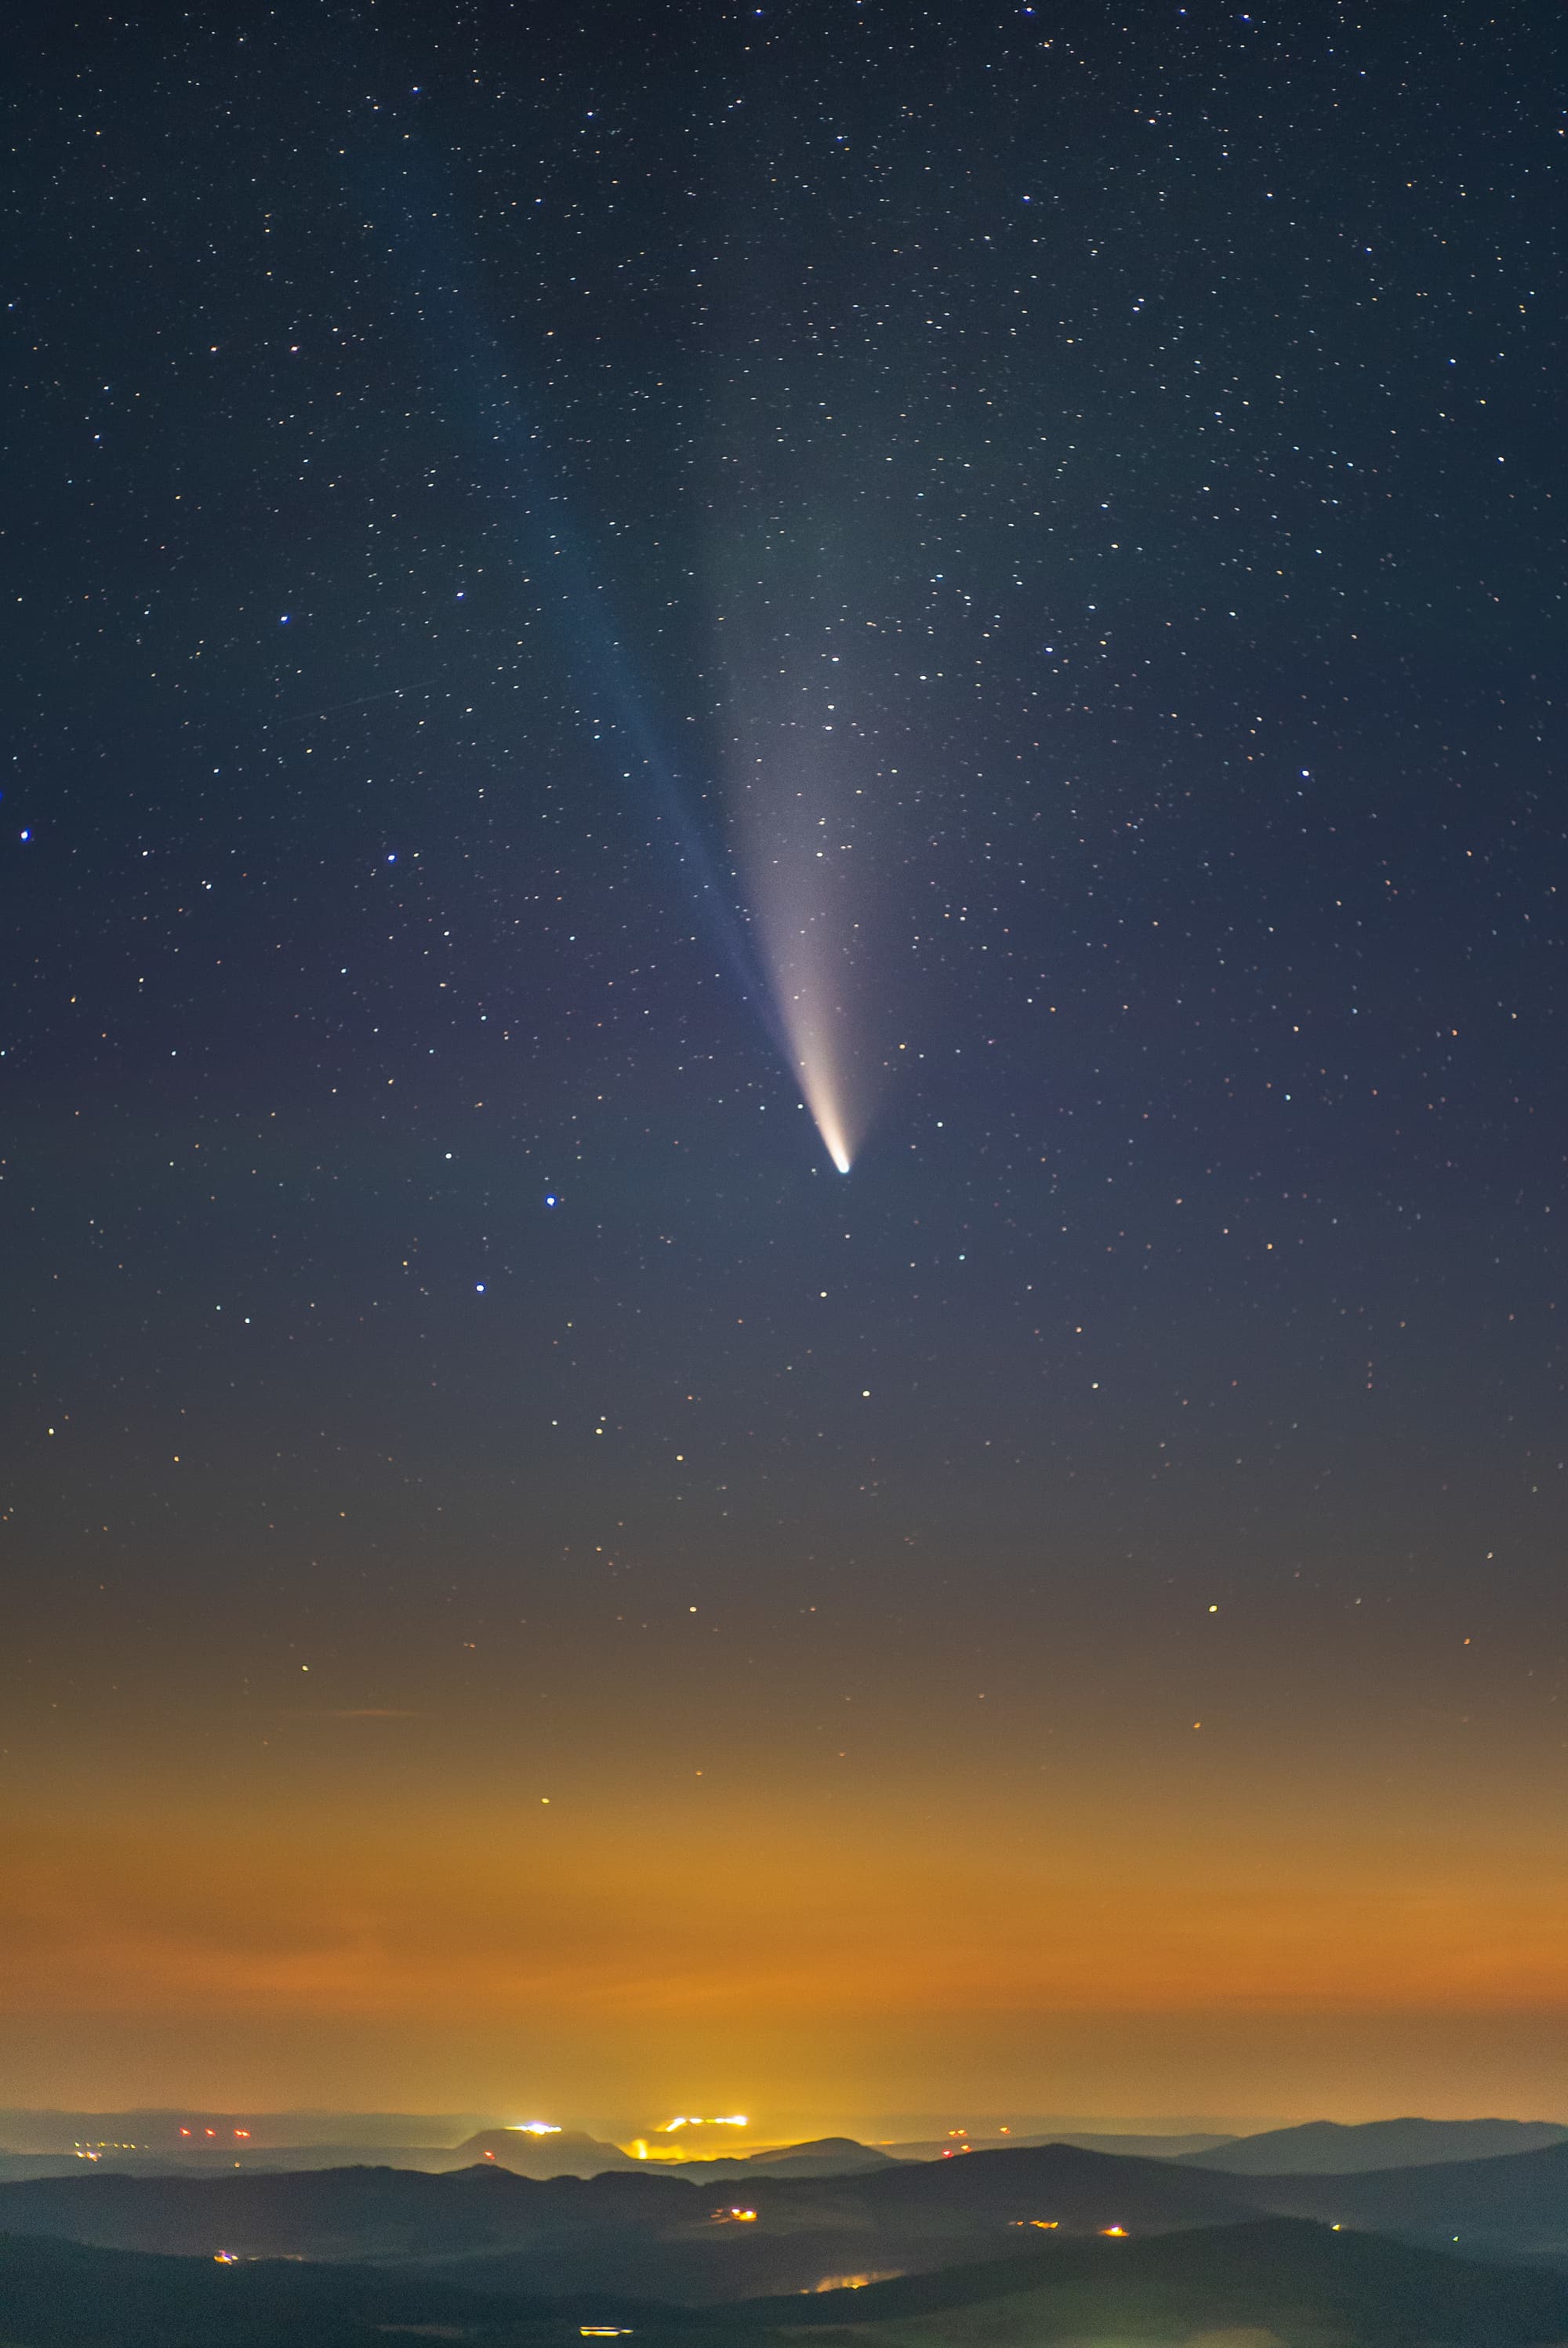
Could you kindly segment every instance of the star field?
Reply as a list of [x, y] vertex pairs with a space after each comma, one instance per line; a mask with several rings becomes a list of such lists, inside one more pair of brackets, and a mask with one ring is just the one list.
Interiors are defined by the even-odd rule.
[[[1555, 35], [1532, 10], [933, 5], [513, 6], [99, 16], [16, 33], [5, 322], [10, 722], [0, 833], [11, 920], [0, 1036], [11, 1367], [1, 1794], [23, 1832], [19, 2009], [41, 2054], [10, 2095], [108, 2106], [176, 2062], [182, 2095], [304, 2094], [330, 2028], [356, 2096], [494, 2107], [494, 2076], [564, 2094], [605, 2038], [662, 2096], [659, 2036], [722, 1969], [712, 2072], [670, 2092], [762, 2105], [806, 2033], [879, 2091], [933, 2030], [987, 2078], [1024, 2044], [1055, 2108], [1099, 2108], [1111, 2009], [1191, 2108], [1286, 2109], [1337, 2044], [1378, 2109], [1449, 2016], [1501, 2109], [1539, 2074], [1563, 1777], [1563, 826], [1561, 786], [1563, 114]], [[857, 1146], [840, 1179], [799, 1096], [766, 927], [777, 871], [826, 925]], [[563, 1918], [552, 1963], [508, 1971], [518, 1918]], [[436, 1909], [477, 1966], [471, 2000], [430, 1940]], [[600, 1973], [600, 1933], [630, 1910], [641, 1953]]]

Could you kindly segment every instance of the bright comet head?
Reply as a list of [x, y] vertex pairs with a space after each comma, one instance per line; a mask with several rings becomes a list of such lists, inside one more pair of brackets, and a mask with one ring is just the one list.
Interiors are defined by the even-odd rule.
[[[854, 951], [856, 927], [844, 899], [844, 888], [818, 864], [807, 869], [776, 857], [768, 867], [756, 891], [759, 935], [783, 1039], [804, 1102], [833, 1165], [842, 1176], [849, 1173], [870, 1109], [850, 1006], [857, 992]], [[825, 890], [825, 904], [802, 901], [806, 889]]]
[[852, 1159], [850, 1144], [829, 1086], [815, 1077], [803, 1062], [801, 1071], [803, 1095], [832, 1162], [840, 1175], [847, 1175], [851, 1169]]
[[[755, 648], [733, 675], [733, 834], [774, 1033], [835, 1169], [847, 1176], [867, 1131], [888, 1066], [877, 1040], [875, 911], [881, 896], [875, 814], [882, 776], [866, 734], [849, 720], [855, 656], [831, 631], [831, 660], [812, 658], [802, 667], [796, 647], [775, 637], [776, 616], [769, 607]], [[734, 659], [744, 631], [726, 630], [725, 662]]]

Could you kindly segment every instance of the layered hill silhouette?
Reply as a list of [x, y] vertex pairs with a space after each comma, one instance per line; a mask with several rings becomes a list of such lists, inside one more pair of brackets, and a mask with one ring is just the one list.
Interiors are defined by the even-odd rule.
[[1022, 2254], [1039, 2244], [1042, 2226], [1071, 2234], [1120, 2226], [1139, 2233], [1225, 2223], [1256, 2211], [1233, 2180], [1185, 2171], [1164, 2161], [1129, 2160], [1061, 2147], [1008, 2151], [825, 2178], [757, 2178], [741, 2197], [732, 2186], [702, 2186], [643, 2168], [592, 2178], [524, 2179], [491, 2163], [446, 2176], [367, 2167], [319, 2173], [153, 2178], [100, 2173], [0, 2186], [0, 2231], [65, 2237], [106, 2248], [211, 2256], [220, 2248], [249, 2257], [442, 2264], [477, 2286], [557, 2297], [598, 2286], [641, 2297], [703, 2304], [774, 2293], [813, 2291], [836, 2274], [904, 2271]]
[[598, 2140], [584, 2133], [562, 2129], [538, 2136], [525, 2128], [505, 2127], [477, 2132], [438, 2159], [440, 2167], [462, 2168], [489, 2159], [520, 2176], [539, 2178], [570, 2176], [584, 2178], [615, 2171], [637, 2170], [645, 2166], [613, 2144]]
[[[1084, 2149], [1138, 2157], [1174, 2158], [1187, 2153], [1205, 2151], [1239, 2141], [1233, 2134], [1168, 2134], [1066, 2129], [1012, 2135], [1008, 2145], [988, 2135], [967, 2148], [970, 2150], [998, 2150], [1062, 2143]], [[894, 2143], [891, 2155], [904, 2161], [922, 2161], [954, 2156], [957, 2147], [950, 2137]]]
[[1072, 2240], [1029, 2256], [842, 2290], [701, 2311], [623, 2300], [603, 2291], [561, 2302], [476, 2289], [451, 2275], [361, 2266], [216, 2260], [98, 2250], [56, 2240], [0, 2237], [0, 2337], [38, 2348], [387, 2348], [400, 2337], [469, 2342], [476, 2348], [580, 2348], [585, 2327], [630, 2333], [641, 2348], [785, 2348], [854, 2342], [874, 2348], [1021, 2348], [1060, 2340], [1161, 2343], [1225, 2333], [1276, 2348], [1523, 2348], [1568, 2337], [1568, 2278], [1482, 2266], [1294, 2220], [1266, 2220], [1133, 2240]]
[[1232, 2179], [1203, 2176], [1170, 2161], [1104, 2154], [1061, 2144], [980, 2152], [927, 2163], [902, 2163], [872, 2175], [835, 2180], [832, 2190], [845, 2206], [853, 2206], [875, 2220], [896, 2215], [938, 2224], [964, 2214], [1000, 2222], [1052, 2219], [1068, 2230], [1095, 2231], [1117, 2223], [1146, 2231], [1225, 2221], [1246, 2211], [1253, 2202], [1247, 2188]]
[[1296, 2213], [1484, 2257], [1552, 2259], [1568, 2267], [1568, 2141], [1535, 2152], [1333, 2177], [1279, 2177], [1226, 2179], [1276, 2211]]
[[1335, 2176], [1241, 2177], [1176, 2162], [1100, 2154], [1067, 2146], [1015, 2148], [833, 2176], [748, 2174], [743, 2183], [697, 2181], [641, 2163], [591, 2178], [528, 2179], [491, 2162], [446, 2175], [365, 2167], [315, 2172], [148, 2177], [95, 2171], [0, 2185], [0, 2230], [129, 2250], [211, 2256], [221, 2248], [246, 2258], [388, 2263], [445, 2273], [474, 2289], [555, 2299], [597, 2289], [641, 2299], [703, 2306], [819, 2291], [837, 2276], [925, 2272], [1028, 2256], [1048, 2233], [1055, 2243], [1118, 2230], [1133, 2239], [1227, 2226], [1267, 2214], [1303, 2218], [1464, 2256], [1568, 2262], [1568, 2142], [1536, 2152]]
[[[436, 2326], [448, 2337], [477, 2337], [497, 2313], [492, 2303], [448, 2283], [369, 2269], [282, 2263], [225, 2265], [205, 2260], [101, 2250], [62, 2241], [0, 2237], [0, 2337], [36, 2348], [365, 2348], [374, 2340], [389, 2341], [384, 2326]], [[553, 2331], [580, 2345], [580, 2333], [547, 2306], [516, 2301], [506, 2312], [538, 2338]]]
[[687, 2179], [706, 2183], [731, 2180], [738, 2182], [753, 2181], [762, 2177], [801, 2178], [830, 2178], [901, 2166], [894, 2156], [849, 2137], [837, 2137], [813, 2140], [794, 2146], [704, 2163], [682, 2163], [678, 2173]]
[[354, 2260], [449, 2257], [579, 2234], [661, 2232], [706, 2208], [690, 2187], [647, 2170], [586, 2182], [572, 2177], [532, 2181], [487, 2164], [446, 2175], [363, 2166], [329, 2171], [150, 2177], [90, 2172], [64, 2178], [0, 2186], [0, 2232], [64, 2237], [100, 2247], [211, 2256], [224, 2247], [244, 2257]]
[[1490, 2119], [1444, 2121], [1409, 2117], [1348, 2126], [1324, 2120], [1229, 2140], [1222, 2145], [1181, 2155], [1184, 2165], [1254, 2177], [1301, 2174], [1327, 2175], [1415, 2167], [1512, 2155], [1568, 2142], [1568, 2128], [1554, 2123]]
[[1469, 2262], [1299, 2220], [1266, 2220], [1133, 2240], [1074, 2240], [1027, 2260], [912, 2275], [818, 2296], [803, 2311], [784, 2302], [750, 2303], [734, 2312], [753, 2327], [764, 2320], [804, 2331], [806, 2344], [818, 2327], [855, 2327], [826, 2335], [876, 2348], [1030, 2348], [1048, 2340], [1161, 2342], [1229, 2333], [1297, 2348], [1415, 2348], [1440, 2341], [1453, 2348], [1515, 2348], [1564, 2337], [1568, 2278]]

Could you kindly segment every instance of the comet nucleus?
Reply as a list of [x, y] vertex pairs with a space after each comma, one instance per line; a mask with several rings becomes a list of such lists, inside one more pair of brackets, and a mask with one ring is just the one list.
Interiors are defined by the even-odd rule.
[[869, 1121], [875, 1096], [866, 1046], [861, 878], [856, 858], [855, 820], [838, 778], [819, 759], [804, 776], [786, 745], [784, 757], [797, 767], [793, 779], [774, 786], [760, 758], [744, 788], [736, 840], [780, 1040], [830, 1159], [840, 1173], [848, 1173]]

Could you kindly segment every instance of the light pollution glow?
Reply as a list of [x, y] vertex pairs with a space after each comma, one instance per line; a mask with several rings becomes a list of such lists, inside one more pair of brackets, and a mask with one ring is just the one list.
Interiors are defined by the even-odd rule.
[[[737, 1746], [734, 1787], [631, 1806], [612, 1773], [523, 1827], [499, 1787], [459, 1811], [411, 1804], [388, 1828], [379, 1780], [299, 1811], [289, 1788], [158, 1785], [138, 1818], [106, 1818], [98, 1777], [46, 1818], [8, 1819], [6, 1997], [10, 2099], [114, 2108], [180, 2092], [230, 2110], [325, 2098], [363, 2108], [477, 2109], [528, 2082], [533, 2110], [659, 2105], [668, 2113], [866, 2112], [970, 2096], [1096, 2109], [1229, 2108], [1378, 2116], [1441, 2083], [1450, 2109], [1482, 2099], [1527, 2116], [1565, 2089], [1562, 1946], [1568, 1897], [1527, 1817], [1508, 1835], [1475, 1813], [1439, 1868], [1389, 1865], [1422, 1831], [1414, 1794], [1390, 1793], [1370, 1817], [1325, 1761], [1280, 1847], [1289, 1793], [1258, 1757], [1256, 1810], [1236, 1796], [1224, 1838], [1185, 1835], [1172, 1785], [1129, 1754], [1096, 1755], [1077, 1806], [1040, 1797], [1025, 1846], [1014, 1818], [954, 1783], [945, 1739], [899, 1753], [859, 1797], [864, 1832], [845, 1849], [839, 1807], [797, 1783], [783, 1789]], [[537, 2019], [538, 2048], [518, 2049], [518, 2002]], [[650, 2141], [672, 2152], [701, 2136], [689, 2127]]]

